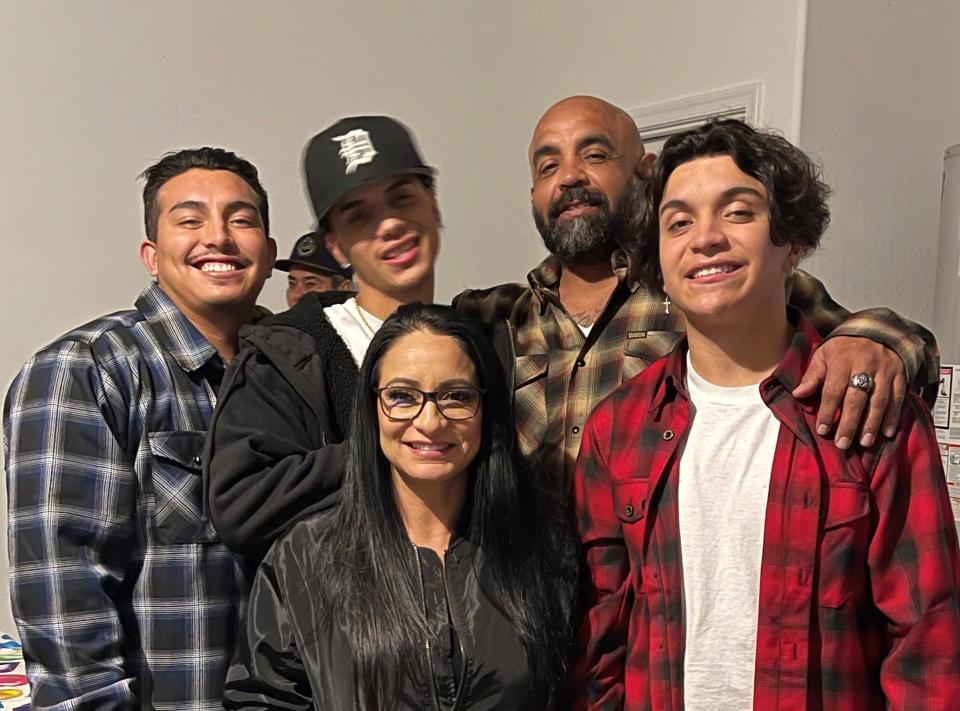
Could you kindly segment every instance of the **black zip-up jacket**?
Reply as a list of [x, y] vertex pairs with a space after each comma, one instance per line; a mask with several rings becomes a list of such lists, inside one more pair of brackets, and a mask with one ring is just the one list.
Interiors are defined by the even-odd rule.
[[[293, 308], [241, 330], [240, 349], [225, 374], [210, 427], [203, 463], [207, 509], [222, 541], [232, 549], [258, 560], [276, 538], [300, 519], [332, 507], [339, 499], [339, 489], [346, 466], [346, 438], [356, 393], [358, 369], [345, 343], [324, 315], [323, 307], [351, 298], [350, 292], [306, 293]], [[513, 382], [513, 339], [506, 321], [493, 326], [493, 342], [504, 366], [508, 384]]]
[[323, 307], [350, 299], [349, 292], [308, 293], [291, 309], [241, 330], [239, 354], [231, 361], [220, 388], [217, 406], [211, 422], [203, 462], [208, 511], [222, 541], [231, 548], [259, 560], [273, 540], [300, 518], [329, 508], [337, 502], [346, 460], [345, 438], [355, 394], [358, 369], [345, 343], [324, 315]]
[[[336, 571], [319, 569], [317, 550], [324, 526], [332, 523], [330, 514], [321, 514], [299, 522], [276, 542], [260, 566], [251, 593], [245, 626], [224, 689], [224, 706], [229, 709], [355, 709], [355, 678], [349, 641], [339, 621], [320, 623], [325, 617], [320, 607], [323, 587]], [[523, 647], [510, 623], [483, 593], [487, 580], [482, 555], [470, 540], [455, 536], [446, 553], [444, 567], [434, 550], [410, 547], [409, 570], [422, 586], [422, 601], [431, 641], [421, 647], [415, 663], [418, 675], [404, 680], [392, 709], [498, 711], [533, 711], [544, 708], [545, 700], [532, 698], [529, 669]]]

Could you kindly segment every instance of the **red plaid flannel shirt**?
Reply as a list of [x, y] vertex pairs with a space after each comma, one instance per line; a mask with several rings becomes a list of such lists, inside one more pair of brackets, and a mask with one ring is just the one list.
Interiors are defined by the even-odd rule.
[[[840, 451], [831, 440], [813, 435], [817, 402], [798, 403], [791, 395], [820, 339], [807, 321], [792, 315], [797, 327], [790, 349], [774, 373], [759, 385], [763, 399], [782, 424], [773, 463], [765, 523], [760, 582], [754, 708], [788, 710], [960, 709], [960, 555], [930, 413], [917, 397], [908, 397], [896, 437], [867, 450]], [[685, 349], [684, 344], [613, 393], [597, 407], [588, 422], [574, 478], [574, 500], [590, 578], [574, 673], [574, 696], [576, 709], [683, 709], [684, 610], [677, 501], [678, 449], [691, 422], [685, 383]]]

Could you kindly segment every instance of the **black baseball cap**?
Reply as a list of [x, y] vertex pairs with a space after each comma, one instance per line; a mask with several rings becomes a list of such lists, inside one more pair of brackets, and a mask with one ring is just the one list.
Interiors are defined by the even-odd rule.
[[312, 138], [305, 149], [303, 164], [308, 191], [317, 220], [321, 221], [336, 201], [355, 188], [391, 175], [406, 174], [433, 176], [436, 171], [425, 163], [409, 130], [397, 120], [384, 116], [357, 116], [342, 119]]
[[275, 264], [276, 269], [287, 272], [293, 267], [303, 267], [308, 269], [332, 274], [348, 279], [352, 278], [353, 271], [349, 266], [341, 267], [336, 260], [326, 249], [323, 238], [314, 231], [301, 236], [296, 242], [292, 250], [290, 258], [277, 260]]

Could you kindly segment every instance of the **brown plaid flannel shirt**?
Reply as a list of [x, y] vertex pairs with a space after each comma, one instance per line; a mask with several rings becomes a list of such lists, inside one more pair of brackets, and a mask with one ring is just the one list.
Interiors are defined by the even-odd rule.
[[[558, 292], [561, 270], [560, 259], [551, 255], [528, 275], [529, 286], [508, 284], [482, 290], [466, 290], [452, 301], [457, 310], [488, 321], [506, 319], [512, 324], [516, 359], [514, 371], [516, 424], [521, 451], [528, 460], [535, 461], [560, 478], [565, 493], [569, 489], [585, 422], [596, 405], [621, 384], [673, 349], [684, 329], [683, 317], [674, 310], [666, 315], [661, 298], [644, 289], [632, 271], [628, 254], [620, 249], [612, 255], [612, 267], [620, 282], [587, 337], [560, 303]], [[889, 309], [875, 308], [852, 314], [834, 302], [819, 281], [798, 269], [793, 279], [789, 303], [802, 312], [822, 335], [867, 337], [897, 351], [915, 388], [939, 382], [939, 354], [933, 336], [920, 326], [902, 320]]]

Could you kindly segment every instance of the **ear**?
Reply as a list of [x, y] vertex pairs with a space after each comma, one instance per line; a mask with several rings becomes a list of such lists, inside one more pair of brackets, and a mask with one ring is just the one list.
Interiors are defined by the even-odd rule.
[[270, 265], [270, 271], [267, 275], [267, 279], [272, 276], [277, 255], [277, 243], [273, 238], [267, 237], [267, 242], [268, 254]]
[[644, 152], [638, 159], [635, 168], [635, 173], [642, 178], [648, 178], [652, 173], [656, 160], [656, 154], [648, 152]]
[[804, 255], [805, 248], [803, 245], [792, 243], [790, 246], [788, 255], [784, 269], [788, 273], [796, 268]]
[[443, 222], [442, 215], [439, 209], [438, 201], [435, 193], [430, 191], [430, 199], [438, 225], [438, 228], [444, 228]]
[[148, 239], [146, 239], [141, 242], [139, 250], [139, 255], [141, 260], [151, 277], [156, 279], [158, 275], [158, 266], [157, 247], [155, 242]]
[[339, 264], [344, 264], [349, 263], [349, 259], [340, 248], [333, 232], [329, 231], [324, 234], [324, 243], [326, 248]]

